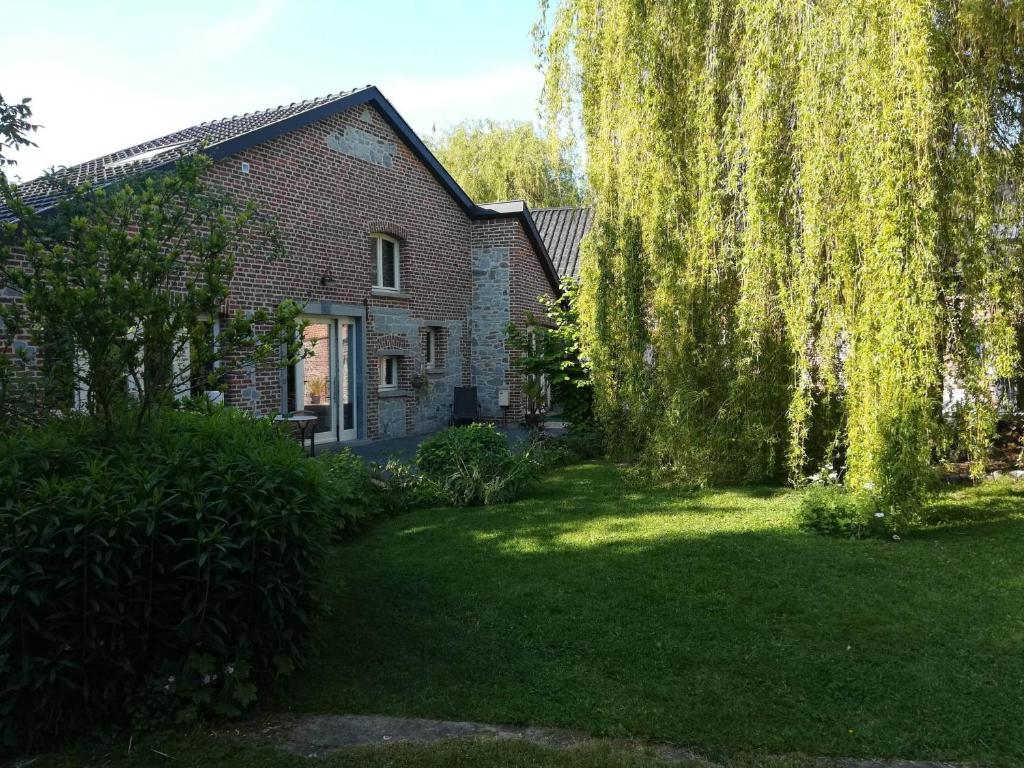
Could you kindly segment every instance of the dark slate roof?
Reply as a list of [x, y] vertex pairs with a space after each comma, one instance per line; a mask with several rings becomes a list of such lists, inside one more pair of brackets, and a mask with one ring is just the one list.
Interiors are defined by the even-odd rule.
[[[551, 284], [557, 290], [560, 281], [528, 208], [520, 200], [479, 206], [471, 200], [379, 90], [373, 85], [364, 87], [305, 101], [203, 123], [61, 170], [60, 175], [73, 185], [88, 182], [99, 185], [109, 184], [137, 173], [168, 168], [181, 156], [200, 151], [217, 160], [337, 113], [364, 104], [372, 104], [471, 219], [502, 218], [511, 217], [519, 220], [532, 243]], [[43, 177], [20, 185], [19, 190], [23, 199], [39, 212], [53, 207], [59, 196]], [[10, 220], [14, 216], [0, 205], [0, 221]]]
[[[368, 87], [349, 91], [202, 123], [76, 165], [60, 169], [58, 174], [71, 185], [86, 183], [105, 185], [135, 174], [165, 167], [174, 161], [203, 147], [212, 155], [223, 156], [231, 152], [216, 152], [225, 144], [267, 127], [349, 98], [358, 92], [367, 91]], [[57, 197], [44, 178], [39, 178], [19, 185], [19, 191], [23, 199], [38, 210], [45, 210], [56, 202]], [[4, 211], [0, 208], [0, 220]]]
[[592, 208], [557, 207], [559, 208], [539, 208], [532, 211], [533, 217], [551, 259], [561, 277], [579, 277], [580, 261], [579, 257], [581, 240], [591, 228], [594, 220], [594, 213]]

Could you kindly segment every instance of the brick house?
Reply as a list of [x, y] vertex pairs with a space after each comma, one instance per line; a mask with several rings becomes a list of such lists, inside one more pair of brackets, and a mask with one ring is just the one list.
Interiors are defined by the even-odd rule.
[[[276, 261], [240, 259], [225, 313], [271, 307], [286, 299], [302, 300], [307, 321], [306, 344], [316, 339], [312, 355], [291, 368], [275, 366], [232, 374], [223, 396], [227, 404], [261, 414], [307, 409], [317, 413], [316, 440], [326, 442], [387, 438], [430, 431], [448, 424], [455, 386], [476, 386], [483, 416], [501, 422], [517, 422], [523, 417], [523, 397], [504, 336], [509, 322], [522, 323], [529, 312], [540, 313], [539, 296], [557, 294], [558, 277], [529, 209], [520, 201], [478, 205], [471, 201], [377, 88], [370, 87], [202, 124], [66, 169], [72, 182], [112, 183], [125, 175], [167, 167], [183, 154], [202, 151], [214, 160], [208, 179], [241, 200], [251, 200], [280, 227], [285, 255]], [[21, 186], [23, 198], [41, 210], [54, 204], [53, 195], [38, 180]]]

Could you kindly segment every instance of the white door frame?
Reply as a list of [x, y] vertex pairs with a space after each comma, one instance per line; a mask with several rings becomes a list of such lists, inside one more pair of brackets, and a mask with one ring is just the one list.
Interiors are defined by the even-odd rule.
[[[344, 316], [304, 315], [302, 319], [311, 324], [328, 325], [327, 352], [329, 358], [327, 391], [330, 408], [330, 429], [314, 434], [315, 443], [326, 443], [355, 440], [357, 436], [358, 414], [357, 388], [354, 379], [356, 369], [355, 362], [355, 318]], [[309, 406], [305, 401], [304, 360], [300, 359], [294, 367], [294, 378], [293, 383], [296, 399], [296, 408], [301, 410]], [[346, 429], [344, 423], [343, 388], [347, 388], [351, 406], [351, 426]], [[347, 342], [348, 350], [347, 356], [342, 355], [343, 334]]]

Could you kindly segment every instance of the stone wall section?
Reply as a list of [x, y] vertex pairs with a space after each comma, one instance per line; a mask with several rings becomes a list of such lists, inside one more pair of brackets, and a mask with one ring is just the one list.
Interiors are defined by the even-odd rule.
[[472, 379], [476, 386], [482, 416], [504, 419], [514, 416], [499, 404], [499, 393], [509, 385], [509, 356], [506, 343], [507, 329], [510, 319], [509, 305], [511, 252], [508, 246], [474, 245], [472, 252], [473, 286], [471, 354]]
[[[520, 327], [524, 327], [530, 317], [542, 324], [546, 324], [545, 309], [539, 297], [554, 295], [550, 280], [543, 270], [531, 243], [519, 225], [511, 247], [511, 268], [513, 276], [510, 285], [510, 321]], [[518, 419], [522, 419], [525, 413], [525, 397], [523, 393], [520, 375], [516, 373], [515, 358], [521, 356], [522, 352], [513, 349], [511, 355], [509, 383], [510, 387], [510, 410], [515, 413]]]
[[[472, 241], [473, 283], [471, 362], [473, 379], [477, 386], [483, 416], [509, 423], [518, 423], [523, 419], [525, 411], [521, 377], [515, 366], [515, 359], [520, 353], [507, 347], [507, 329], [510, 322], [522, 326], [530, 315], [541, 319], [545, 310], [538, 297], [542, 295], [553, 296], [555, 292], [530, 239], [517, 219], [508, 216], [474, 221]], [[498, 394], [503, 388], [508, 390], [510, 405], [506, 408], [498, 405]]]

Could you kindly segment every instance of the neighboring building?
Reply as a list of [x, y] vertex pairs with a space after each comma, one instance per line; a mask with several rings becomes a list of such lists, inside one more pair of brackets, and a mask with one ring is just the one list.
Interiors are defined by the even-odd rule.
[[[238, 264], [226, 313], [274, 307], [284, 299], [302, 300], [308, 321], [307, 341], [316, 337], [315, 354], [291, 368], [252, 369], [230, 376], [224, 397], [227, 403], [259, 414], [308, 409], [318, 413], [317, 439], [322, 442], [385, 438], [429, 431], [448, 424], [455, 385], [476, 385], [483, 416], [512, 423], [523, 417], [523, 397], [505, 340], [507, 326], [543, 309], [537, 296], [557, 294], [559, 280], [529, 209], [521, 202], [478, 205], [471, 201], [376, 87], [368, 88], [205, 123], [66, 169], [71, 182], [111, 183], [129, 174], [169, 167], [180, 155], [202, 151], [214, 160], [208, 179], [240, 199], [251, 200], [280, 225], [285, 256], [272, 262], [243, 258]], [[20, 187], [25, 199], [41, 210], [54, 205], [54, 196], [39, 180]]]
[[552, 261], [560, 277], [580, 279], [580, 245], [583, 238], [589, 231], [594, 221], [594, 212], [592, 208], [556, 207], [558, 208], [540, 208], [532, 211], [533, 217]]

